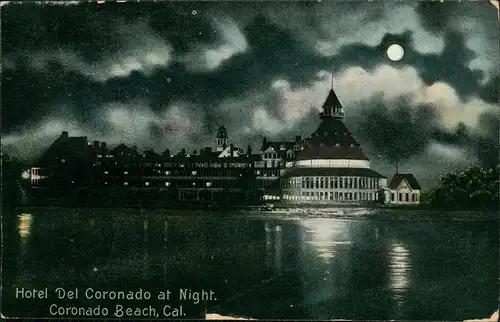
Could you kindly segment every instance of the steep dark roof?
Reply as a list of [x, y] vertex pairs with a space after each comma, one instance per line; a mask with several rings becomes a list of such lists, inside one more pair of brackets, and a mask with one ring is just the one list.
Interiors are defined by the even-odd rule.
[[54, 141], [48, 148], [40, 157], [37, 161], [37, 164], [42, 166], [47, 165], [51, 165], [59, 158], [61, 158], [82, 161], [87, 157], [88, 147], [88, 142], [87, 137], [68, 137], [67, 132], [63, 132], [63, 134]]
[[384, 176], [370, 169], [366, 168], [291, 168], [286, 170], [282, 177], [290, 177], [313, 176], [351, 176], [364, 177], [381, 178], [385, 178]]
[[323, 107], [331, 107], [342, 106], [338, 98], [333, 89], [330, 89], [330, 91], [325, 102], [324, 101]]
[[391, 189], [396, 189], [401, 182], [401, 181], [406, 180], [411, 189], [416, 190], [421, 190], [421, 186], [413, 175], [414, 174], [406, 174], [398, 173], [394, 175], [394, 176], [391, 180], [388, 186]]
[[297, 158], [299, 160], [314, 159], [345, 159], [368, 160], [370, 159], [365, 155], [360, 146], [340, 119], [332, 118], [324, 118], [317, 129], [307, 141], [307, 144], [304, 145], [304, 149], [298, 153]]

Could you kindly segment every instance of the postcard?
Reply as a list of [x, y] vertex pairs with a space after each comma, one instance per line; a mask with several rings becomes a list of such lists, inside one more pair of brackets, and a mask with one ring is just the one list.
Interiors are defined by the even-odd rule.
[[1, 313], [3, 319], [173, 320], [224, 319], [282, 320], [396, 320], [431, 321], [498, 320], [499, 294], [499, 169], [499, 1], [101, 1], [1, 1], [1, 188], [2, 260]]

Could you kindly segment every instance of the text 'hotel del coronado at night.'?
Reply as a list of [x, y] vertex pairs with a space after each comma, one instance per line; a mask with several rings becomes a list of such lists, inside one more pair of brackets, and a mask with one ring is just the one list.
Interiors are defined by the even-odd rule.
[[174, 155], [168, 149], [160, 155], [153, 152], [139, 153], [135, 147], [129, 148], [122, 144], [109, 150], [104, 142], [88, 142], [86, 137], [70, 137], [66, 131], [53, 143], [39, 160], [37, 165], [26, 172], [31, 187], [49, 190], [85, 190], [86, 197], [99, 190], [104, 199], [113, 198], [113, 194], [121, 196], [114, 199], [128, 200], [152, 198], [156, 201], [170, 203], [219, 203], [253, 204], [262, 202], [289, 205], [302, 205], [371, 204], [377, 203], [392, 204], [420, 204], [420, 185], [412, 174], [396, 173], [388, 184], [386, 177], [371, 169], [369, 159], [343, 123], [344, 110], [333, 89], [333, 83], [320, 114], [321, 123], [309, 139], [298, 136], [292, 142], [272, 142], [264, 138], [259, 152], [253, 154], [249, 145], [247, 152], [229, 143], [227, 129], [220, 127], [216, 137], [215, 149], [208, 147], [188, 154], [185, 149]]

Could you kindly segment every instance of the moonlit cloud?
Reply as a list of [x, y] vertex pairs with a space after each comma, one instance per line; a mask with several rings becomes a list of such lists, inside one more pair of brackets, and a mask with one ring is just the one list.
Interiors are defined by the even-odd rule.
[[[204, 118], [203, 111], [190, 108], [190, 103], [180, 103], [169, 106], [161, 111], [152, 111], [148, 103], [144, 101], [139, 101], [128, 104], [118, 103], [112, 103], [102, 107], [102, 112], [85, 125], [71, 120], [71, 116], [65, 118], [55, 115], [49, 117], [38, 125], [2, 136], [2, 146], [12, 154], [22, 158], [30, 159], [34, 156], [38, 156], [64, 131], [68, 131], [71, 136], [86, 136], [89, 141], [96, 140], [107, 142], [110, 147], [123, 143], [130, 145], [136, 145], [140, 150], [152, 149], [160, 153], [168, 148], [173, 152], [177, 152], [184, 148], [198, 148], [212, 145], [214, 141], [213, 134], [204, 136], [203, 123]], [[97, 122], [101, 126], [96, 126]]]
[[[153, 111], [147, 102], [138, 102], [135, 104], [126, 105], [122, 104], [109, 104], [104, 110], [105, 129], [102, 134], [102, 139], [107, 141], [112, 144], [117, 144], [127, 142], [134, 142], [140, 149], [152, 149], [160, 153], [167, 148], [174, 152], [184, 148], [194, 147], [207, 142], [202, 140], [203, 134], [203, 126], [204, 114], [202, 110], [193, 109], [190, 103], [180, 102], [171, 105], [160, 111]], [[210, 138], [210, 144], [214, 139]]]
[[69, 50], [61, 49], [54, 51], [42, 51], [28, 54], [32, 68], [40, 70], [46, 69], [50, 63], [60, 63], [67, 71], [75, 71], [90, 78], [100, 82], [104, 82], [111, 78], [120, 77], [125, 77], [136, 71], [148, 75], [152, 73], [156, 68], [168, 66], [172, 60], [172, 50], [171, 46], [154, 34], [154, 32], [144, 23], [136, 23], [135, 25], [129, 26], [122, 25], [118, 26], [115, 31], [125, 44], [125, 48], [116, 53], [105, 54], [102, 59], [95, 62], [87, 62], [78, 54]]
[[[348, 2], [334, 3], [325, 2], [303, 10], [293, 5], [281, 6], [270, 9], [267, 13], [271, 20], [282, 27], [290, 30], [307, 44], [314, 52], [327, 57], [335, 56], [342, 47], [358, 43], [373, 47], [378, 46], [386, 34], [402, 34], [408, 31], [412, 32], [412, 45], [414, 50], [422, 54], [440, 54], [444, 48], [443, 31], [437, 33], [426, 29], [422, 24], [416, 10], [418, 2], [410, 3], [399, 2], [359, 3], [355, 6]], [[469, 64], [469, 68], [484, 71], [483, 83], [487, 81], [493, 73], [497, 72], [497, 64], [499, 55], [498, 40], [498, 27], [484, 23], [479, 23], [487, 9], [478, 5], [477, 8], [461, 7], [452, 12], [452, 17], [444, 25], [451, 30], [457, 30], [465, 37], [468, 48], [477, 54]], [[344, 12], [349, 14], [338, 15], [337, 12]], [[358, 29], [351, 26], [363, 26]], [[315, 16], [313, 23], [310, 16]]]
[[[360, 112], [356, 106], [361, 102], [368, 102], [378, 97], [389, 103], [402, 97], [408, 97], [413, 107], [422, 104], [429, 104], [433, 106], [436, 112], [440, 117], [439, 122], [446, 130], [453, 131], [461, 123], [473, 128], [477, 127], [478, 116], [486, 112], [495, 112], [499, 106], [486, 103], [478, 98], [472, 98], [462, 103], [454, 89], [445, 83], [437, 83], [430, 85], [426, 85], [419, 76], [417, 70], [411, 67], [397, 68], [386, 65], [382, 65], [370, 72], [358, 67], [349, 68], [335, 77], [335, 86], [337, 95], [345, 107], [347, 115]], [[288, 83], [284, 80], [277, 80], [272, 87], [279, 90], [284, 100], [279, 107], [283, 112], [282, 121], [301, 119], [313, 108], [319, 111], [325, 99], [329, 89], [331, 80], [331, 73], [323, 71], [318, 73], [318, 79], [309, 87], [291, 89]]]
[[488, 31], [485, 25], [477, 23], [477, 18], [469, 17], [462, 17], [456, 18], [451, 23], [453, 27], [461, 31], [465, 38], [467, 47], [477, 54], [469, 63], [468, 66], [471, 70], [477, 69], [485, 72], [484, 76], [482, 80], [484, 84], [489, 80], [493, 72], [498, 72], [499, 47], [494, 42], [498, 43], [498, 32], [496, 35], [489, 30]]
[[81, 128], [81, 124], [74, 122], [55, 118], [40, 123], [40, 124], [31, 128], [26, 128], [18, 131], [12, 132], [6, 135], [2, 135], [1, 142], [4, 153], [6, 152], [19, 158], [33, 161], [33, 157], [39, 156], [45, 151], [48, 146], [53, 143], [56, 138], [61, 135], [61, 131], [69, 131], [74, 136], [84, 135], [86, 133]]
[[246, 39], [239, 27], [232, 19], [226, 18], [212, 18], [212, 24], [220, 36], [220, 43], [216, 45], [200, 45], [195, 51], [188, 54], [180, 60], [186, 63], [188, 67], [195, 71], [211, 71], [216, 69], [224, 62], [236, 55], [246, 51], [248, 46]]
[[[414, 31], [414, 48], [421, 53], [440, 53], [444, 47], [443, 39], [423, 29], [415, 11], [415, 4], [389, 3], [378, 4], [370, 3], [360, 3], [354, 7], [351, 3], [337, 3], [333, 6], [327, 2], [312, 7], [312, 11], [317, 18], [318, 24], [308, 24], [309, 15], [292, 6], [282, 7], [270, 11], [270, 17], [277, 23], [292, 30], [305, 41], [309, 43], [319, 54], [326, 56], [334, 56], [342, 46], [357, 43], [361, 43], [371, 46], [377, 46], [387, 33], [400, 34], [406, 31]], [[348, 13], [340, 16], [332, 12], [342, 11]], [[362, 25], [362, 28], [352, 28], [353, 25]]]
[[269, 115], [267, 111], [261, 107], [254, 110], [254, 113], [252, 121], [254, 129], [267, 136], [273, 136], [279, 133], [284, 130], [285, 126], [284, 122], [273, 117]]

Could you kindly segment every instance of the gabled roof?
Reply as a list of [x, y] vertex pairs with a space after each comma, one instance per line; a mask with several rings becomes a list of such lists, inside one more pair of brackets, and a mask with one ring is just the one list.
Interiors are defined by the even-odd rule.
[[420, 185], [414, 176], [411, 174], [396, 173], [388, 185], [389, 189], [397, 189], [397, 188], [402, 181], [405, 180], [408, 184], [412, 190], [420, 190], [422, 189]]
[[[269, 142], [265, 141], [267, 142], [263, 142], [262, 149], [263, 152], [269, 149], [269, 148], [273, 148], [274, 150], [281, 159], [289, 159], [288, 151], [292, 150], [293, 151], [294, 151], [293, 155], [295, 156], [294, 146], [298, 143], [296, 142], [284, 142], [286, 141], [278, 142]], [[284, 146], [285, 150], [281, 150], [281, 146]]]
[[285, 151], [291, 149], [293, 149], [297, 142], [285, 142], [287, 141], [270, 142], [266, 141], [262, 146], [262, 151], [264, 151], [271, 147], [275, 149], [276, 152], [281, 151], [281, 146], [283, 146], [285, 147]]

